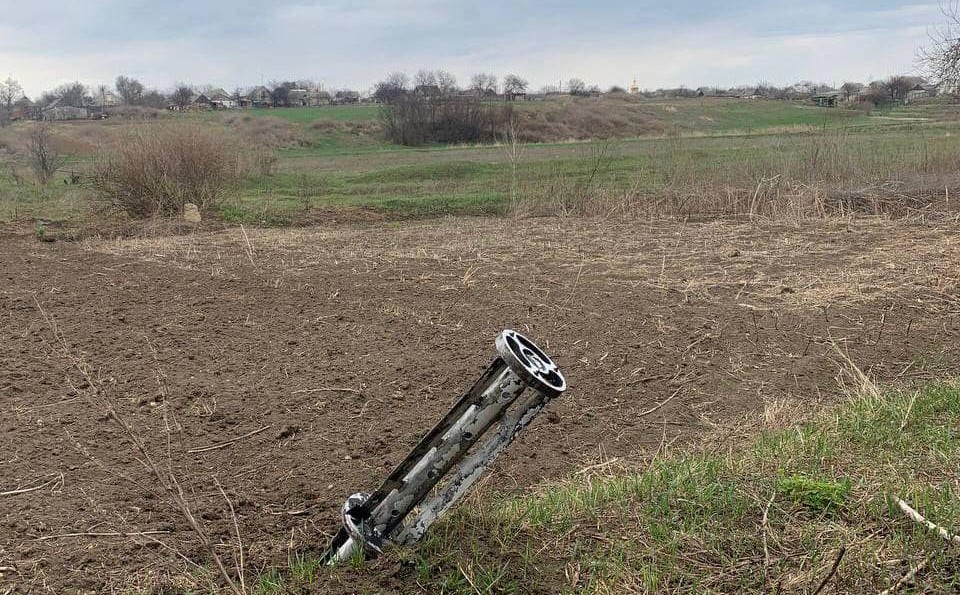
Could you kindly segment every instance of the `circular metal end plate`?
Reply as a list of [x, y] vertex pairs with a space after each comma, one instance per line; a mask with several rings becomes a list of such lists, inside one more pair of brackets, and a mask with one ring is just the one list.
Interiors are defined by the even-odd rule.
[[513, 330], [504, 330], [497, 338], [496, 343], [497, 351], [513, 372], [532, 387], [544, 393], [554, 396], [558, 395], [566, 389], [566, 381], [556, 365], [550, 358], [529, 339]]

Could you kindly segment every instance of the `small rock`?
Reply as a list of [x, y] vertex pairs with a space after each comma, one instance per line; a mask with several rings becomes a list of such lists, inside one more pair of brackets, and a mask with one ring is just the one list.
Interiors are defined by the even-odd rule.
[[196, 224], [201, 222], [201, 215], [198, 206], [192, 203], [185, 203], [183, 210], [183, 220], [188, 223]]
[[740, 256], [741, 252], [737, 249], [730, 249], [725, 255], [729, 258], [735, 258]]

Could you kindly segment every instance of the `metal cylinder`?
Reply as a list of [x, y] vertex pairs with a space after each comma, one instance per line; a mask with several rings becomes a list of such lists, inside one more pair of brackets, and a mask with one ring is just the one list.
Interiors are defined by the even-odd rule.
[[[324, 557], [327, 563], [334, 564], [357, 555], [376, 556], [389, 544], [409, 544], [419, 539], [434, 522], [459, 501], [486, 468], [544, 408], [548, 402], [566, 389], [566, 381], [553, 361], [530, 340], [515, 331], [505, 330], [496, 339], [498, 356], [474, 385], [424, 438], [372, 494], [354, 494], [347, 499], [342, 510], [343, 526], [334, 538]], [[435, 495], [425, 501], [428, 495], [456, 465], [456, 470]], [[481, 437], [498, 423], [498, 431], [478, 446]], [[528, 397], [520, 398], [527, 388], [536, 392]], [[410, 522], [406, 519], [416, 507], [419, 511]]]

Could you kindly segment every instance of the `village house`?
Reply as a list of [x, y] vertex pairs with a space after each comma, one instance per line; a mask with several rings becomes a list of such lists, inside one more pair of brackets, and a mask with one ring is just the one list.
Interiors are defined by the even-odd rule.
[[191, 100], [189, 108], [199, 110], [213, 109], [214, 105], [210, 98], [204, 93], [194, 94]]
[[45, 121], [61, 121], [87, 119], [90, 117], [90, 111], [85, 107], [79, 107], [63, 104], [60, 98], [53, 101], [41, 110], [41, 119]]
[[306, 99], [306, 106], [311, 107], [316, 107], [328, 105], [332, 103], [332, 96], [328, 92], [320, 90], [312, 90], [307, 92]]
[[359, 92], [347, 90], [340, 91], [337, 91], [334, 96], [334, 103], [339, 104], [356, 104], [360, 102], [360, 96]]
[[214, 109], [233, 109], [238, 107], [236, 98], [228, 93], [223, 88], [215, 88], [209, 92], [208, 96], [211, 104]]
[[917, 100], [931, 96], [931, 90], [927, 87], [921, 84], [915, 84], [906, 94], [904, 98], [904, 103], [909, 104]]
[[271, 107], [273, 103], [271, 91], [264, 86], [260, 85], [253, 88], [245, 97], [241, 99], [241, 107]]
[[811, 97], [814, 104], [820, 107], [835, 107], [842, 100], [842, 92], [832, 90], [819, 93]]
[[97, 92], [93, 98], [93, 101], [96, 106], [100, 108], [115, 107], [122, 105], [123, 101], [116, 93], [108, 89], [102, 89]]

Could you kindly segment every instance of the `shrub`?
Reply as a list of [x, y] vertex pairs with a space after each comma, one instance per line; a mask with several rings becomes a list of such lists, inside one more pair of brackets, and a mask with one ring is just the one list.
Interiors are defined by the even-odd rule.
[[180, 214], [185, 203], [194, 203], [203, 211], [218, 207], [227, 191], [238, 181], [241, 162], [233, 149], [235, 145], [224, 134], [197, 124], [165, 124], [141, 128], [121, 139], [111, 148], [99, 154], [93, 169], [92, 186], [102, 200], [134, 217], [166, 216]]
[[50, 127], [45, 123], [41, 123], [32, 129], [27, 142], [27, 151], [30, 165], [34, 172], [39, 183], [46, 185], [67, 161], [52, 145]]
[[512, 109], [509, 105], [484, 103], [477, 98], [443, 97], [422, 98], [411, 94], [404, 94], [396, 97], [382, 109], [381, 119], [386, 136], [394, 143], [410, 146], [416, 146], [431, 143], [449, 144], [494, 142], [512, 118]]

